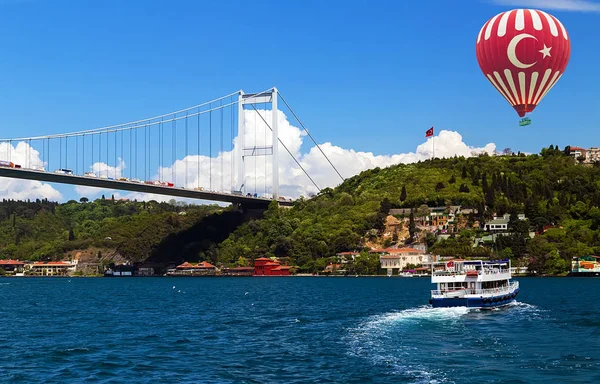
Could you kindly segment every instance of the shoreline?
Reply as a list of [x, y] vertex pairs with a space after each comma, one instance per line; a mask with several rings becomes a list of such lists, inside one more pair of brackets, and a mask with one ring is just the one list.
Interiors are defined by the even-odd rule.
[[[303, 277], [326, 278], [332, 277], [335, 278], [357, 278], [361, 277], [378, 278], [399, 278], [403, 279], [408, 278], [415, 278], [420, 279], [427, 278], [431, 278], [431, 275], [414, 276], [382, 275], [323, 275], [301, 274], [296, 275], [278, 276], [253, 275], [249, 276], [215, 275], [206, 276], [170, 276], [164, 275], [142, 276], [110, 276], [110, 278], [197, 278], [282, 278], [299, 278]], [[600, 278], [600, 275], [594, 273], [584, 274], [579, 274], [575, 275], [570, 273], [565, 275], [513, 275], [512, 278], [596, 278]], [[0, 278], [47, 278], [62, 279], [85, 278], [103, 278], [108, 276], [100, 275], [85, 275], [63, 276], [51, 276], [29, 275], [24, 276], [4, 275], [0, 275]]]

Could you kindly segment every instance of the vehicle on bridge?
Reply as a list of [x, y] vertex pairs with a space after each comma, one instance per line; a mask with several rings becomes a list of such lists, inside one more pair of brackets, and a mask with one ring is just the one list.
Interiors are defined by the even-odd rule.
[[97, 178], [98, 176], [93, 172], [85, 172], [84, 176], [87, 177]]
[[72, 175], [74, 175], [73, 174], [72, 170], [68, 169], [61, 169], [63, 168], [55, 170], [55, 173], [59, 174]]
[[16, 168], [15, 164], [13, 162], [5, 161], [0, 161], [0, 165], [1, 167]]

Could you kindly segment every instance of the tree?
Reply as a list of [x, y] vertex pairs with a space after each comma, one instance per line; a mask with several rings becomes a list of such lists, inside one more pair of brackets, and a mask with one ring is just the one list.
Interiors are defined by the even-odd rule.
[[106, 195], [102, 194], [101, 199], [104, 200], [105, 200], [105, 196]]
[[560, 274], [568, 271], [568, 263], [560, 255], [557, 250], [552, 250], [548, 255], [545, 264], [545, 269], [546, 273], [552, 274], [557, 275], [555, 274]]
[[439, 182], [435, 185], [435, 189], [437, 193], [438, 192], [445, 188], [445, 184], [443, 182]]
[[451, 177], [448, 181], [449, 184], [454, 184], [456, 181], [455, 175], [453, 173]]
[[86, 197], [81, 197], [80, 200], [81, 203], [86, 203], [90, 200]]
[[503, 249], [501, 253], [503, 259], [513, 259], [514, 255], [512, 249], [509, 247], [507, 247]]
[[491, 188], [487, 188], [485, 192], [485, 202], [488, 207], [493, 208], [495, 204], [495, 194], [494, 189], [490, 187]]
[[465, 165], [463, 165], [462, 168], [462, 172], [461, 177], [464, 179], [466, 179], [468, 175], [467, 174], [467, 170]]
[[406, 186], [404, 185], [403, 184], [400, 196], [400, 201], [403, 202], [406, 200], [407, 196]]
[[113, 195], [112, 193], [111, 199], [114, 203], [115, 200], [114, 193]]
[[464, 193], [469, 193], [470, 191], [467, 185], [465, 184], [461, 184], [461, 186], [459, 188], [459, 192]]

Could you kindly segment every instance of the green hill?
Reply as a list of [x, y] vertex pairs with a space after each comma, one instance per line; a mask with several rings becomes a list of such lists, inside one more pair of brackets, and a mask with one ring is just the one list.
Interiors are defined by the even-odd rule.
[[0, 204], [0, 258], [11, 258], [23, 260], [54, 260], [69, 256], [72, 252], [92, 249], [109, 251], [118, 254], [120, 258], [134, 262], [144, 260], [157, 251], [159, 244], [171, 234], [186, 230], [209, 215], [222, 212], [223, 208], [216, 206], [199, 206], [169, 203], [116, 201], [112, 199], [99, 199], [90, 203], [84, 198], [79, 202], [73, 200], [63, 204], [54, 203], [46, 200], [24, 201], [3, 200]]
[[[495, 215], [525, 213], [528, 221], [511, 220], [510, 227], [514, 235], [500, 238], [487, 249], [478, 251], [471, 246], [478, 230], [463, 230], [438, 243], [432, 235], [426, 238], [432, 252], [466, 257], [489, 254], [520, 259], [529, 256], [532, 268], [539, 272], [558, 273], [566, 271], [571, 257], [600, 252], [600, 166], [580, 165], [568, 155], [569, 147], [563, 151], [551, 146], [537, 154], [527, 156], [523, 154], [500, 156], [481, 155], [469, 158], [459, 157], [392, 166], [384, 169], [374, 168], [351, 178], [335, 189], [326, 189], [310, 200], [299, 200], [290, 210], [280, 209], [273, 205], [266, 213], [264, 219], [243, 224], [218, 246], [218, 261], [228, 263], [239, 257], [254, 258], [262, 256], [287, 256], [306, 271], [317, 270], [324, 262], [320, 259], [330, 257], [338, 252], [360, 249], [369, 236], [375, 236], [384, 228], [384, 221], [390, 208], [405, 207], [460, 205], [477, 209], [478, 213], [467, 218], [471, 222], [488, 219]], [[545, 233], [530, 240], [528, 235], [530, 231], [540, 232], [547, 228]]]

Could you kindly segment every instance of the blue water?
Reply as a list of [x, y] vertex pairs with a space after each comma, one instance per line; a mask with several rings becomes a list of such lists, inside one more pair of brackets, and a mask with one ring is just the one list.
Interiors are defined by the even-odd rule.
[[427, 304], [430, 286], [429, 279], [375, 278], [117, 278], [75, 279], [10, 278], [0, 279], [1, 314], [0, 351], [0, 381], [57, 383], [104, 382], [325, 383], [587, 383], [600, 382], [600, 278], [520, 278], [521, 290], [517, 303], [501, 310], [469, 313], [466, 309], [431, 309]]

